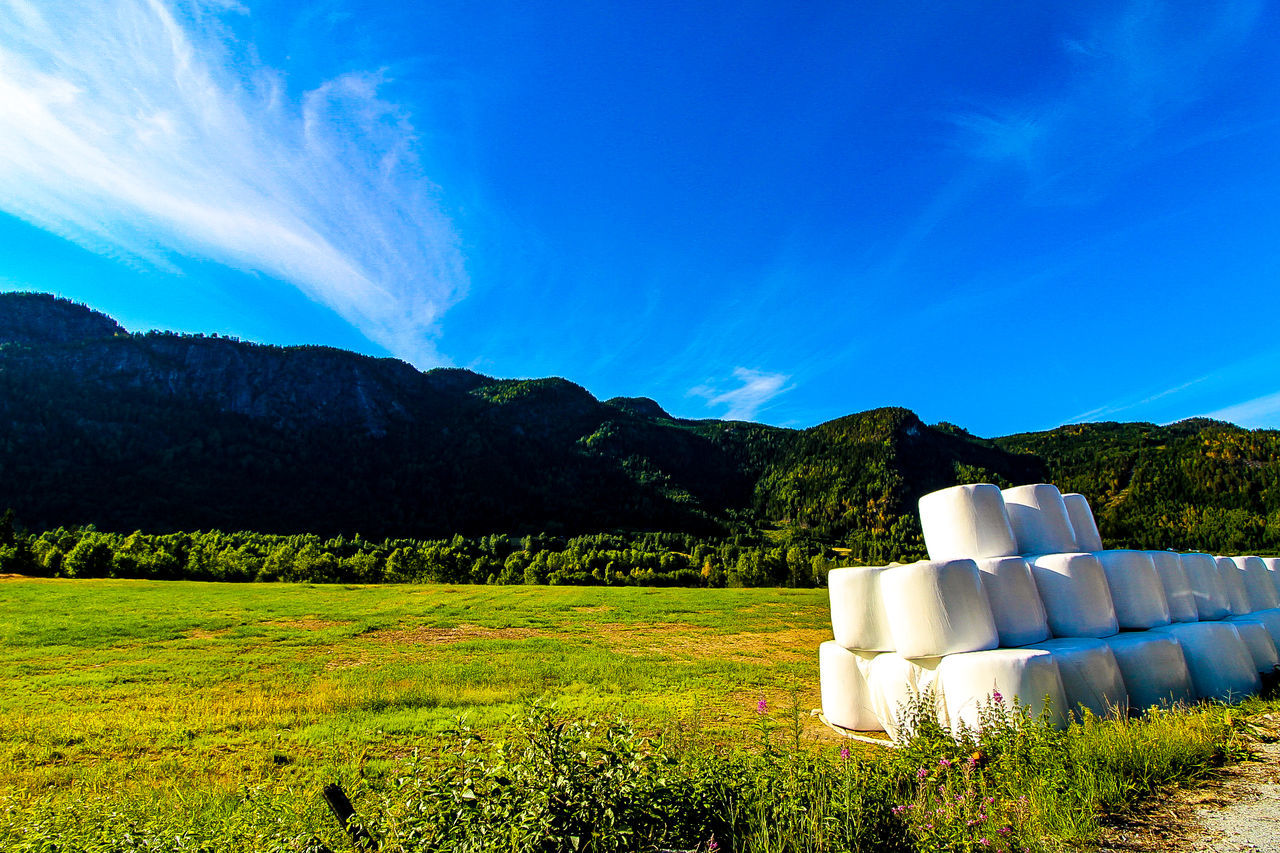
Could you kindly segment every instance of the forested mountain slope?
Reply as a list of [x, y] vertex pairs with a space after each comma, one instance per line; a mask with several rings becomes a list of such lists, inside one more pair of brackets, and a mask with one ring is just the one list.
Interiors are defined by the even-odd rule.
[[1164, 427], [1145, 423], [1105, 423], [1070, 425], [1046, 432], [1015, 435], [997, 439], [995, 444], [1012, 452], [1034, 454], [1046, 462], [1048, 478], [1066, 490], [1078, 491], [1090, 497], [1103, 539], [1110, 547], [1205, 549], [1223, 553], [1250, 551], [1280, 552], [1280, 432], [1272, 430], [1246, 430], [1228, 423], [1194, 418]]
[[990, 481], [1003, 485], [1049, 479], [1091, 496], [1109, 542], [1227, 549], [1227, 543], [1273, 545], [1277, 534], [1277, 434], [1200, 421], [1170, 426], [1096, 424], [985, 441], [947, 424], [928, 426], [907, 409], [874, 409], [799, 431], [743, 422], [680, 420], [646, 397], [600, 400], [564, 379], [501, 380], [454, 368], [420, 372], [405, 363], [326, 348], [265, 346], [210, 336], [127, 332], [111, 319], [74, 303], [39, 294], [0, 294], [0, 509], [11, 506], [28, 529], [87, 524], [122, 532], [212, 529], [396, 537], [663, 530], [709, 537], [760, 533], [848, 548], [852, 559], [886, 560], [923, 554], [914, 502], [924, 493], [960, 482]]

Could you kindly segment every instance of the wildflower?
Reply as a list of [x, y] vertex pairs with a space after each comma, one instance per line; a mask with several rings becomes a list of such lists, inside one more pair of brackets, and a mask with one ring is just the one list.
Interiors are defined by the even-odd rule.
[[970, 767], [977, 767], [979, 763], [983, 760], [983, 753], [979, 750], [973, 752], [969, 758], [968, 762]]
[[997, 831], [1002, 835], [1007, 835], [1011, 834], [1012, 830], [1011, 826], [1001, 826]]
[[990, 846], [990, 841], [986, 837], [978, 838], [978, 844], [985, 846]]
[[990, 796], [989, 796], [985, 798], [984, 802], [988, 804], [992, 804], [995, 802], [995, 798]]
[[918, 769], [916, 774], [917, 778], [923, 780], [928, 776], [928, 771], [926, 767], [922, 767]]
[[954, 761], [944, 757], [938, 760], [938, 765], [944, 768], [949, 768], [953, 765]]
[[848, 760], [850, 756], [850, 752], [847, 746], [845, 746], [840, 749], [839, 757], [844, 760]]
[[931, 830], [935, 827], [932, 823], [928, 823], [924, 825], [926, 829]]
[[758, 702], [756, 710], [758, 714], [763, 715], [767, 713], [768, 709], [767, 699], [762, 696]]
[[904, 805], [899, 805], [892, 808], [892, 812], [895, 816], [900, 815], [906, 811], [907, 807]]
[[715, 838], [714, 834], [712, 834], [708, 842], [707, 849], [707, 853], [717, 853], [719, 846]]

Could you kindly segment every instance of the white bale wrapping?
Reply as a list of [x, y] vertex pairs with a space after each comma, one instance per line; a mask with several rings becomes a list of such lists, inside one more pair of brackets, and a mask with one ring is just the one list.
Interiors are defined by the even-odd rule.
[[976, 560], [983, 588], [987, 597], [999, 638], [999, 645], [1004, 647], [1023, 646], [1050, 638], [1050, 633], [1043, 604], [1026, 560], [1018, 555]]
[[972, 484], [952, 487], [924, 495], [918, 504], [925, 542], [930, 558], [936, 560], [1006, 556], [1017, 554], [1018, 549], [1000, 490], [993, 484]]
[[1221, 623], [1236, 629], [1251, 657], [1252, 662], [1259, 673], [1271, 673], [1280, 661], [1277, 651], [1277, 647], [1265, 623], [1261, 620], [1254, 620], [1251, 615]]
[[1241, 571], [1232, 558], [1224, 556], [1216, 556], [1215, 561], [1219, 576], [1226, 591], [1231, 615], [1246, 615], [1254, 610], [1250, 603]]
[[980, 706], [991, 701], [994, 693], [999, 693], [1004, 706], [1009, 707], [1015, 697], [1036, 716], [1045, 711], [1047, 699], [1052, 724], [1060, 727], [1065, 724], [1066, 699], [1059, 666], [1051, 653], [1035, 649], [996, 649], [949, 655], [943, 658], [937, 668], [938, 685], [945, 704], [947, 720], [954, 731], [962, 725], [970, 729], [980, 728], [979, 714]]
[[1203, 553], [1189, 553], [1180, 555], [1180, 560], [1196, 601], [1198, 616], [1201, 621], [1223, 619], [1230, 615], [1230, 602], [1218, 572], [1215, 559], [1211, 555]]
[[1182, 649], [1193, 689], [1197, 698], [1221, 700], [1237, 700], [1259, 692], [1260, 682], [1248, 645], [1232, 622], [1211, 622], [1178, 623], [1153, 629], [1153, 633], [1165, 633], [1177, 640]]
[[895, 741], [909, 735], [912, 722], [911, 715], [913, 707], [927, 714], [931, 713], [944, 727], [948, 725], [944, 706], [936, 682], [939, 657], [912, 661], [893, 653], [877, 655], [864, 669], [874, 712], [883, 730]]
[[1074, 552], [1080, 550], [1076, 545], [1074, 533], [1066, 507], [1058, 488], [1050, 484], [1032, 484], [1005, 489], [1002, 494], [1017, 544], [1017, 552], [1023, 555]]
[[881, 592], [881, 576], [886, 569], [882, 567], [854, 567], [834, 569], [827, 574], [834, 640], [848, 650], [893, 651], [893, 642]]
[[1128, 714], [1128, 695], [1118, 663], [1109, 645], [1104, 640], [1080, 638], [1060, 638], [1031, 644], [1026, 647], [1050, 652], [1058, 664], [1063, 684], [1066, 704], [1064, 710], [1077, 714], [1081, 706], [1099, 717], [1115, 716], [1122, 718]]
[[1127, 688], [1131, 709], [1144, 710], [1153, 706], [1165, 706], [1193, 701], [1194, 693], [1185, 657], [1179, 644], [1173, 636], [1157, 631], [1145, 631], [1121, 634], [1104, 639], [1115, 655]]
[[1042, 600], [1051, 632], [1056, 637], [1106, 637], [1119, 631], [1115, 610], [1104, 572], [1097, 558], [1089, 553], [1062, 553], [1033, 556], [1028, 558], [1034, 580]]
[[848, 651], [834, 641], [826, 641], [819, 646], [821, 702], [824, 716], [831, 724], [857, 731], [882, 731], [883, 727], [873, 709], [871, 695], [863, 670], [878, 653]]
[[1255, 611], [1280, 607], [1280, 598], [1277, 594], [1274, 583], [1265, 563], [1259, 556], [1238, 556], [1233, 558], [1242, 578], [1251, 610]]
[[1092, 552], [1104, 550], [1096, 522], [1087, 500], [1081, 493], [1068, 493], [1062, 495], [1076, 540], [1075, 550]]
[[1144, 630], [1167, 624], [1171, 621], [1163, 586], [1156, 572], [1152, 559], [1146, 552], [1130, 550], [1106, 550], [1093, 553], [1102, 566], [1107, 580], [1120, 630]]
[[1280, 596], [1280, 558], [1262, 558], [1269, 572], [1273, 583], [1276, 587], [1278, 596]]
[[1148, 551], [1163, 588], [1168, 605], [1171, 622], [1196, 622], [1199, 618], [1195, 595], [1185, 571], [1179, 554], [1167, 551]]
[[881, 592], [892, 635], [894, 651], [906, 659], [934, 657], [955, 653], [995, 648], [999, 642], [990, 607], [982, 587], [977, 566], [971, 558], [941, 561], [925, 561], [886, 569], [880, 576]]
[[1241, 622], [1254, 622], [1263, 625], [1271, 636], [1276, 645], [1280, 650], [1280, 609], [1268, 609], [1238, 616], [1230, 616], [1227, 621], [1233, 624]]

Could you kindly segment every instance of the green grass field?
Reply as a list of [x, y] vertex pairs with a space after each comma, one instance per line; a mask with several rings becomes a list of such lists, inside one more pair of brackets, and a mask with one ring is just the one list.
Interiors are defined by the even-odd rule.
[[[288, 789], [313, 801], [326, 781], [351, 777], [356, 767], [404, 756], [463, 713], [481, 727], [498, 723], [541, 696], [579, 717], [625, 716], [646, 725], [725, 740], [740, 738], [755, 721], [755, 704], [764, 695], [775, 708], [795, 702], [805, 710], [817, 706], [817, 646], [830, 635], [825, 591], [521, 587], [235, 585], [167, 582], [7, 579], [0, 586], [0, 806], [39, 794], [69, 803], [85, 794], [172, 798], [176, 803], [253, 788]], [[826, 731], [807, 722], [815, 739]]]
[[[854, 747], [852, 757], [838, 757], [838, 738], [806, 715], [818, 702], [817, 648], [830, 634], [826, 591], [540, 587], [322, 586], [6, 578], [0, 589], [0, 851], [26, 853], [354, 850], [319, 798], [326, 783], [342, 783], [391, 851], [454, 850], [581, 850], [568, 834], [549, 847], [539, 820], [568, 821], [601, 807], [588, 823], [599, 829], [619, 807], [641, 824], [652, 818], [689, 850], [718, 825], [727, 851], [960, 850], [1087, 850], [1105, 816], [1248, 755], [1248, 734], [1278, 703], [1252, 699], [1239, 706], [1200, 706], [1115, 722], [1087, 719], [1064, 733], [1014, 721], [985, 727], [982, 741], [956, 741], [940, 731], [894, 750]], [[592, 836], [591, 851], [672, 847], [670, 840], [645, 846], [623, 826]], [[657, 740], [605, 734], [589, 722], [622, 718]], [[560, 721], [525, 723], [510, 720], [549, 700]], [[590, 791], [570, 810], [553, 792]], [[1005, 823], [993, 847], [981, 840], [998, 818]], [[451, 731], [464, 714], [472, 734]]]

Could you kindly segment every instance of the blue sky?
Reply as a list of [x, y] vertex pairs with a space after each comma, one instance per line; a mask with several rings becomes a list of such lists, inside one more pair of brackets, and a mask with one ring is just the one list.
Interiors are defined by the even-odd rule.
[[600, 397], [650, 395], [678, 416], [745, 418], [798, 427], [881, 405], [901, 405], [989, 436], [1086, 420], [1173, 420], [1204, 414], [1251, 426], [1280, 427], [1280, 94], [1279, 12], [1260, 3], [861, 4], [520, 2], [460, 3], [112, 0], [71, 4], [0, 0], [0, 288], [52, 291], [109, 312], [129, 328], [216, 332], [269, 343], [320, 343], [505, 377], [566, 376]]

